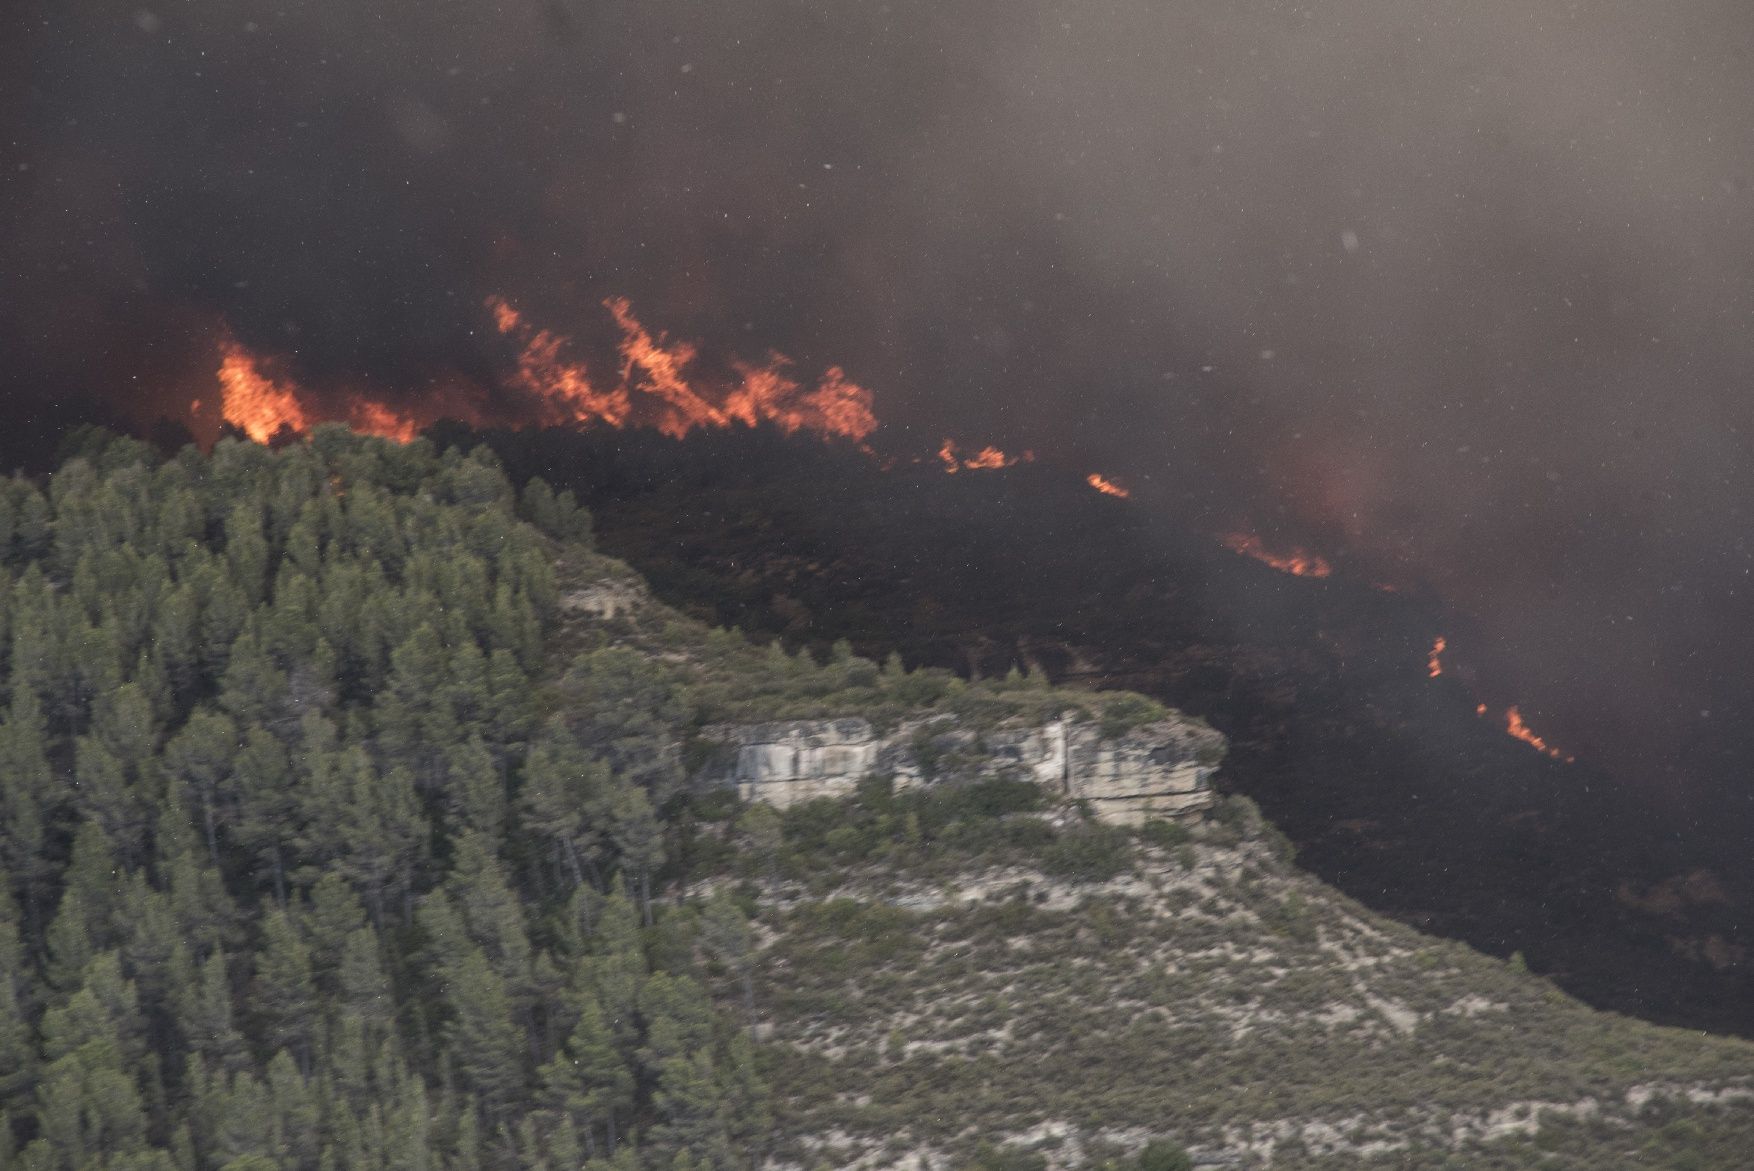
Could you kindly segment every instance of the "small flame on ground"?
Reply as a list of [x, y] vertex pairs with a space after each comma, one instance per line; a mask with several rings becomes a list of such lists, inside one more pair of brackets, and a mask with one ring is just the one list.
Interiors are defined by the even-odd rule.
[[960, 446], [953, 439], [945, 438], [937, 454], [948, 475], [964, 470], [995, 470], [1035, 461], [1034, 451], [1025, 451], [1021, 455], [1013, 456], [994, 446], [987, 446], [971, 455], [962, 456]]
[[1506, 710], [1506, 730], [1509, 735], [1531, 746], [1550, 757], [1570, 763], [1574, 762], [1575, 758], [1550, 745], [1541, 737], [1532, 731], [1524, 721], [1517, 706], [1513, 705]]
[[1223, 544], [1234, 552], [1250, 557], [1282, 572], [1301, 577], [1326, 578], [1333, 574], [1332, 566], [1320, 556], [1298, 549], [1282, 555], [1269, 551], [1257, 535], [1237, 532], [1223, 537]]
[[1442, 656], [1447, 648], [1447, 638], [1440, 635], [1435, 639], [1428, 658], [1429, 677], [1434, 679], [1442, 676], [1444, 672], [1442, 661]]
[[[1551, 745], [1529, 727], [1522, 716], [1517, 705], [1508, 706], [1505, 714], [1506, 726], [1505, 730], [1508, 735], [1530, 746], [1552, 758], [1569, 764], [1575, 762], [1576, 758]], [[1479, 704], [1476, 709], [1477, 715], [1484, 717], [1488, 711], [1487, 704]]]
[[1121, 499], [1130, 498], [1131, 492], [1116, 482], [1098, 473], [1092, 473], [1086, 477], [1086, 482], [1098, 492]]

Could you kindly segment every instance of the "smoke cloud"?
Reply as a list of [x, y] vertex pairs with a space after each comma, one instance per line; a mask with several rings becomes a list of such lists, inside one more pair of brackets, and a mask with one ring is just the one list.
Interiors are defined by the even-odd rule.
[[495, 292], [607, 355], [602, 297], [627, 295], [648, 321], [724, 355], [782, 350], [811, 370], [837, 363], [874, 392], [893, 441], [929, 448], [947, 433], [1126, 475], [1169, 521], [1215, 525], [1240, 521], [1345, 548], [1383, 573], [1426, 577], [1479, 618], [1492, 644], [1475, 648], [1562, 743], [1597, 746], [1652, 779], [1719, 774], [1754, 750], [1734, 728], [1754, 633], [1749, 605], [1754, 253], [1754, 11], [1725, 2], [1489, 0], [1461, 3], [1085, 0], [835, 3], [818, 0], [233, 0], [223, 5], [21, 0], [0, 53], [0, 390], [18, 421], [91, 397], [141, 418], [213, 396], [214, 341], [224, 328], [318, 387], [416, 397], [462, 381], [492, 394], [511, 361], [482, 304]]

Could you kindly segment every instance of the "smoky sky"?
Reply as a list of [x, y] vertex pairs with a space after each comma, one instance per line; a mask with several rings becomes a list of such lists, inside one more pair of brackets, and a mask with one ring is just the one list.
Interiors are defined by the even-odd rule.
[[899, 0], [886, 4], [795, 0], [229, 0], [219, 3], [22, 0], [0, 45], [0, 389], [18, 417], [88, 394], [146, 415], [212, 392], [214, 333], [223, 325], [312, 384], [413, 397], [458, 379], [492, 394], [510, 359], [481, 305], [491, 293], [603, 350], [602, 297], [625, 294], [647, 321], [723, 356], [781, 350], [812, 371], [836, 363], [874, 390], [890, 443], [993, 442], [1129, 477], [1167, 522], [1247, 524], [1351, 553], [1374, 572], [1425, 576], [1480, 621], [1504, 686], [1563, 735], [1671, 774], [1748, 758], [1737, 731], [1754, 637], [1748, 542], [1754, 310], [1754, 13], [1739, 3], [1521, 0], [1277, 3], [1260, 0]]

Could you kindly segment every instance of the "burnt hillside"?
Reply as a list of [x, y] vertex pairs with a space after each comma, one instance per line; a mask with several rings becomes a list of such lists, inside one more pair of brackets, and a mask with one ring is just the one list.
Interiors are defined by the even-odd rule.
[[[1586, 745], [1574, 765], [1546, 757], [1477, 715], [1467, 680], [1468, 623], [1420, 591], [1387, 591], [1345, 571], [1323, 579], [1293, 577], [1228, 551], [1196, 527], [1094, 492], [1076, 476], [1042, 466], [948, 476], [922, 467], [882, 471], [861, 454], [756, 430], [673, 441], [647, 435], [532, 432], [477, 435], [452, 431], [447, 441], [491, 444], [517, 479], [536, 474], [579, 493], [594, 511], [605, 547], [643, 572], [666, 601], [708, 620], [819, 647], [845, 637], [861, 652], [992, 676], [1020, 666], [1063, 679], [1140, 690], [1213, 722], [1234, 744], [1220, 782], [1257, 800], [1298, 846], [1301, 864], [1376, 909], [1502, 955], [1520, 950], [1532, 966], [1591, 1003], [1671, 1022], [1747, 1033], [1754, 1025], [1735, 937], [1748, 885], [1708, 842], [1683, 837], [1678, 813], [1592, 762]], [[1461, 652], [1442, 678], [1431, 678], [1427, 654], [1439, 631]]]

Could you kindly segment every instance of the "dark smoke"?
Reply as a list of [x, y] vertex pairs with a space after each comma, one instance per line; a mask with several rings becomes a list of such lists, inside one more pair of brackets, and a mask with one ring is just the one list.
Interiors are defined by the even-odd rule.
[[765, 0], [231, 0], [224, 4], [21, 0], [0, 43], [0, 384], [16, 422], [82, 410], [91, 397], [143, 419], [212, 393], [213, 339], [223, 325], [316, 385], [412, 396], [458, 380], [490, 393], [509, 358], [480, 306], [492, 292], [601, 345], [601, 297], [626, 294], [648, 321], [727, 354], [782, 349], [813, 370], [835, 362], [875, 390], [893, 442], [991, 441], [1128, 476], [1167, 518], [1213, 526], [1235, 520], [1352, 550], [1386, 575], [1426, 576], [1479, 618], [1491, 644], [1471, 648], [1554, 737], [1652, 784], [1739, 774], [1753, 626], [1748, 529], [1754, 340], [1754, 15], [1743, 3], [1495, 0], [1469, 4], [984, 0], [866, 4]]

